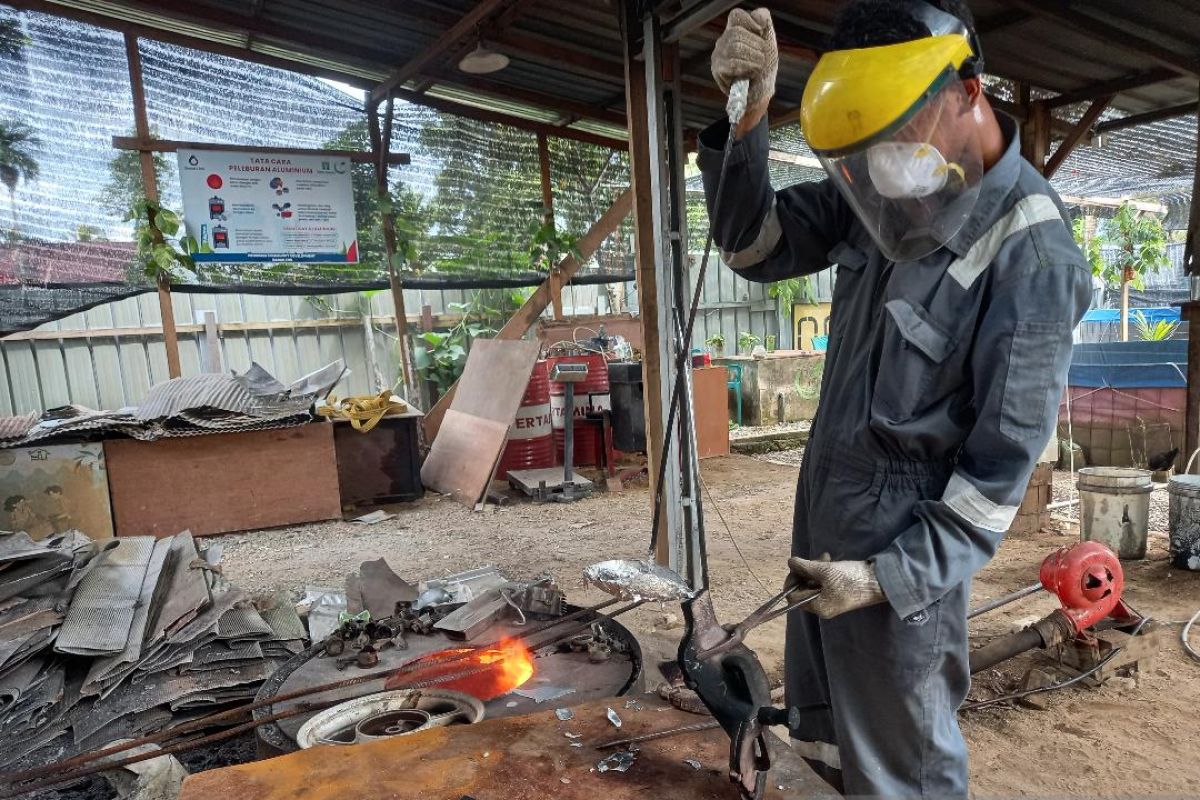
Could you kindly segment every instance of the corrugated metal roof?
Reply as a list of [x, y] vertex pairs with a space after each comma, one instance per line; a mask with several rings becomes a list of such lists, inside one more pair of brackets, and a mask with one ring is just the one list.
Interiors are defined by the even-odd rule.
[[[1133, 4], [1118, 0], [1093, 0], [1087, 3], [973, 0], [990, 72], [1060, 92], [1080, 90], [1096, 83], [1174, 65], [1179, 78], [1121, 91], [1113, 105], [1132, 114], [1196, 101], [1200, 46], [1200, 6], [1173, 0]], [[406, 0], [402, 3], [367, 4], [348, 0], [274, 0], [266, 4], [245, 0], [169, 0], [152, 4], [125, 0], [13, 0], [14, 6], [70, 14], [79, 12], [226, 46], [296, 62], [298, 67], [317, 68], [358, 80], [374, 81], [418, 54], [475, 4], [475, 0]], [[513, 23], [488, 42], [518, 59], [503, 80], [519, 89], [539, 92], [568, 101], [590, 102], [620, 93], [623, 88], [622, 47], [615, 2], [581, 3], [572, 0], [527, 1]], [[781, 107], [797, 106], [811, 65], [802, 48], [820, 49], [841, 3], [834, 0], [770, 0], [785, 53], [780, 72], [778, 102]], [[689, 80], [684, 114], [688, 125], [701, 126], [718, 106], [706, 91], [707, 53], [721, 26], [715, 21], [690, 34], [679, 44]], [[568, 62], [559, 57], [564, 47], [579, 57]], [[1142, 38], [1154, 44], [1139, 53]], [[1112, 29], [1126, 32], [1121, 38], [1111, 35]]]

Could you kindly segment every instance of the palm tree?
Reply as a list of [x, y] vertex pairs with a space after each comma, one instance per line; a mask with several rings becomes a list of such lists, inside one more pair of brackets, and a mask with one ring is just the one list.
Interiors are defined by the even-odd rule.
[[14, 231], [18, 228], [15, 192], [19, 183], [36, 180], [39, 174], [39, 166], [35, 156], [40, 146], [40, 141], [30, 126], [18, 121], [0, 122], [0, 182], [8, 189]]

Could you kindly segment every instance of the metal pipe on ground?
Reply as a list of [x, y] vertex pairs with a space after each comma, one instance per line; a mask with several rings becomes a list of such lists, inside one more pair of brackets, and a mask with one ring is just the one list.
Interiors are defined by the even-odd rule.
[[986, 669], [1024, 652], [1034, 649], [1047, 649], [1058, 645], [1075, 635], [1074, 623], [1060, 610], [1056, 610], [1032, 625], [1017, 632], [1000, 638], [970, 652], [969, 657], [969, 666], [971, 675]]

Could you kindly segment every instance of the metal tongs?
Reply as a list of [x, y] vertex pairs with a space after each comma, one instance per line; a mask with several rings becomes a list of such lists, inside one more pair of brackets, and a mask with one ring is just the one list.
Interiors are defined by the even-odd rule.
[[[741, 622], [731, 627], [727, 627], [728, 637], [723, 641], [696, 654], [697, 659], [706, 659], [727, 651], [743, 643], [745, 637], [750, 630], [804, 606], [816, 599], [820, 594], [820, 590], [812, 590], [805, 595], [803, 587], [785, 584], [784, 588], [770, 598]], [[788, 603], [776, 609], [776, 605], [786, 599]]]

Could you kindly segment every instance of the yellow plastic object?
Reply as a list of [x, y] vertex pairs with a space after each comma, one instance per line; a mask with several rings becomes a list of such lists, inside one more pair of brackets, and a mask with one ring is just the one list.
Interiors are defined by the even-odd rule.
[[403, 413], [408, 410], [407, 404], [393, 396], [391, 390], [385, 390], [376, 396], [359, 396], [340, 399], [330, 395], [327, 405], [318, 408], [317, 413], [332, 418], [348, 419], [355, 430], [366, 433], [373, 429], [384, 416]]
[[952, 75], [972, 53], [968, 38], [957, 34], [947, 34], [890, 45], [828, 52], [821, 57], [807, 83], [801, 107], [801, 127], [814, 152], [827, 155], [835, 155], [863, 147], [900, 126], [915, 112], [944, 76]]

